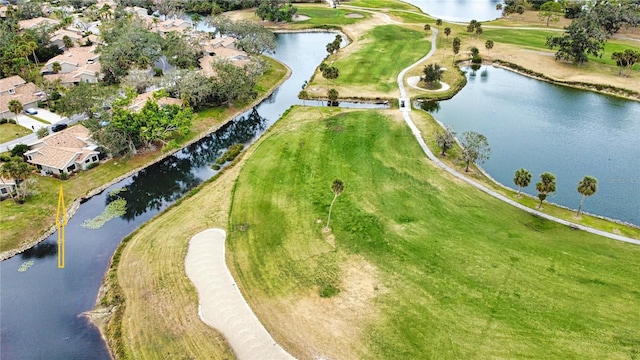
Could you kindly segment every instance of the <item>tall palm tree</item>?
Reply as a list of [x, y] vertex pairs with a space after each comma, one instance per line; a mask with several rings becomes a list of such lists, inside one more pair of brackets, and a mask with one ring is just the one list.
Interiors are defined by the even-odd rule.
[[15, 119], [17, 124], [17, 116], [23, 109], [23, 105], [18, 100], [14, 99], [13, 99], [9, 101], [8, 106], [10, 112], [14, 113]]
[[520, 196], [522, 188], [527, 187], [530, 183], [532, 177], [530, 172], [526, 169], [522, 168], [516, 171], [513, 179], [514, 183], [518, 186], [518, 191], [517, 196]]
[[27, 191], [27, 180], [30, 176], [32, 171], [32, 167], [27, 163], [23, 161], [11, 161], [3, 164], [3, 165], [0, 171], [3, 177], [7, 177], [12, 179], [15, 181], [16, 191], [16, 198], [13, 200], [17, 202], [22, 202], [26, 199]]
[[538, 208], [539, 210], [541, 207], [543, 202], [546, 198], [549, 193], [554, 193], [556, 190], [556, 182], [555, 175], [549, 172], [545, 172], [540, 175], [541, 181], [536, 184], [536, 189], [538, 192], [538, 197], [540, 201]]
[[62, 70], [61, 64], [57, 61], [52, 64], [52, 70], [55, 74], [60, 73], [58, 72]]
[[327, 224], [324, 229], [325, 231], [329, 231], [329, 227], [332, 208], [334, 203], [337, 198], [344, 190], [344, 182], [339, 179], [335, 179], [331, 185], [331, 189], [334, 194], [334, 197], [330, 205], [330, 209], [329, 211]]
[[598, 188], [597, 185], [598, 181], [595, 177], [589, 176], [584, 176], [582, 180], [578, 183], [577, 191], [582, 195], [579, 207], [577, 212], [577, 216], [580, 215], [584, 200], [588, 196], [595, 194]]

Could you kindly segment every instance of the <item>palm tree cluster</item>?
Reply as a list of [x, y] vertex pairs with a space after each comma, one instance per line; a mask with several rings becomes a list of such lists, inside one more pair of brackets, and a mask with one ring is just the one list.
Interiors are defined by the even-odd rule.
[[[540, 202], [539, 201], [538, 209], [540, 209], [544, 200], [545, 200], [550, 193], [555, 193], [556, 189], [556, 180], [555, 175], [549, 172], [545, 172], [540, 175], [540, 181], [536, 184], [537, 196]], [[597, 192], [598, 187], [597, 185], [598, 181], [595, 177], [586, 175], [579, 181], [577, 189], [578, 192], [581, 196], [581, 200], [576, 215], [579, 216], [581, 212], [585, 198], [591, 196]], [[518, 187], [518, 192], [516, 196], [520, 197], [521, 190], [529, 185], [532, 177], [530, 171], [524, 168], [516, 170], [513, 180], [514, 184]]]

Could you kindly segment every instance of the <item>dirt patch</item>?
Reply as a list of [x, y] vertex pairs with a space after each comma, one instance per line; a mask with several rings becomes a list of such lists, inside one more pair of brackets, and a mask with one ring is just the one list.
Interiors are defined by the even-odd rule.
[[[374, 305], [374, 299], [385, 291], [379, 281], [377, 269], [363, 258], [353, 258], [342, 266], [341, 293], [331, 298], [320, 298], [316, 291], [302, 297], [298, 296], [290, 297], [259, 306], [260, 317], [272, 331], [272, 335], [298, 358], [333, 359], [351, 359], [362, 358], [366, 351], [366, 347], [362, 340], [363, 330], [370, 321], [376, 317], [377, 311]], [[278, 334], [273, 333], [277, 328]]]
[[356, 13], [350, 13], [345, 15], [346, 18], [363, 18], [364, 16], [362, 14]]

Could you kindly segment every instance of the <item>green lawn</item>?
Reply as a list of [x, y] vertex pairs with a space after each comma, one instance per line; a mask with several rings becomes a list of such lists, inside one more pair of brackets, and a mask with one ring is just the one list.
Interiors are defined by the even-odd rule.
[[2, 143], [10, 141], [32, 133], [32, 131], [21, 126], [16, 124], [6, 123], [4, 124], [0, 124], [0, 143]]
[[[424, 32], [407, 29], [396, 25], [384, 25], [376, 27], [361, 37], [360, 41], [363, 46], [358, 51], [346, 57], [340, 57], [333, 62], [340, 72], [340, 76], [334, 81], [329, 82], [329, 86], [333, 84], [340, 86], [372, 86], [375, 90], [386, 93], [397, 89], [396, 77], [400, 71], [419, 59], [430, 50], [430, 44]], [[324, 80], [321, 75], [316, 75], [316, 81]], [[393, 61], [381, 61], [381, 59], [393, 59]], [[327, 62], [332, 63], [332, 57]]]
[[481, 37], [481, 44], [483, 45], [486, 40], [490, 39], [496, 42], [504, 43], [521, 46], [527, 48], [549, 50], [546, 46], [547, 37], [549, 36], [562, 34], [561, 32], [546, 30], [530, 30], [508, 29], [491, 29], [483, 29], [483, 33]]
[[[346, 300], [339, 295], [348, 291], [342, 264], [350, 259], [362, 258], [378, 270], [372, 316], [363, 325], [363, 332], [346, 341], [365, 346], [359, 357], [385, 359], [464, 358], [633, 358], [639, 356], [640, 334], [637, 330], [640, 274], [637, 265], [640, 247], [580, 232], [525, 213], [449, 177], [427, 160], [409, 130], [393, 111], [340, 111], [297, 107], [278, 122], [242, 168], [235, 187], [229, 227], [228, 247], [238, 281], [255, 309], [260, 303], [286, 307], [295, 298], [341, 291], [334, 298], [314, 301], [319, 318], [330, 316], [319, 312], [323, 302], [333, 301], [337, 313]], [[333, 207], [331, 228], [336, 246], [332, 246], [322, 231], [333, 195], [329, 187], [336, 177], [345, 181], [345, 190]], [[268, 307], [258, 313], [275, 337], [285, 342], [291, 323], [274, 321]], [[300, 337], [314, 344], [313, 334], [303, 333]]]

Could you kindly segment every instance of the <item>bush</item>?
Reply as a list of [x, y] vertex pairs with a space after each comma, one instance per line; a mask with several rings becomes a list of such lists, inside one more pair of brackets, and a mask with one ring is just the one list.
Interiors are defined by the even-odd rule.
[[59, 175], [59, 179], [63, 180], [67, 180], [69, 178], [69, 174], [67, 173], [62, 173]]
[[98, 166], [99, 164], [99, 162], [94, 162], [96, 163], [92, 163], [87, 166], [87, 170], [92, 169]]
[[482, 58], [478, 55], [476, 55], [472, 57], [471, 62], [475, 64], [479, 64], [482, 63]]
[[213, 168], [211, 169], [218, 171], [216, 170], [220, 170], [221, 167], [219, 166], [221, 165], [215, 164], [214, 165], [213, 164], [211, 168]]
[[29, 150], [29, 146], [25, 144], [17, 144], [10, 150], [11, 156], [17, 156], [22, 157], [26, 151], [27, 152]]
[[41, 128], [36, 131], [36, 133], [38, 138], [43, 138], [49, 135], [49, 131], [48, 128], [44, 127]]

